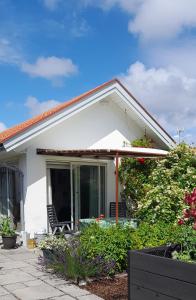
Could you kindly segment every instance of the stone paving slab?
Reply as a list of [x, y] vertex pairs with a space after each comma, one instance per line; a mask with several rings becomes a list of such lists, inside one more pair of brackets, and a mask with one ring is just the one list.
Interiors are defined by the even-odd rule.
[[4, 288], [6, 288], [6, 290], [10, 291], [10, 292], [15, 290], [18, 289], [25, 288], [26, 286], [22, 283], [14, 283], [12, 284], [4, 285]]
[[3, 296], [2, 295], [0, 299], [3, 300], [18, 300], [16, 297], [11, 294]]
[[23, 247], [12, 250], [6, 250], [0, 249], [0, 300], [45, 300], [43, 299], [52, 300], [100, 300], [102, 299], [77, 286], [53, 274], [44, 271], [42, 267], [38, 263], [38, 257], [41, 253], [37, 250], [30, 251]]
[[33, 276], [26, 273], [20, 270], [15, 269], [13, 270], [7, 270], [6, 274], [0, 275], [0, 283], [1, 285], [5, 285], [15, 283], [29, 281], [34, 279], [34, 277]]
[[0, 286], [0, 298], [5, 295], [9, 294], [9, 292], [4, 288]]
[[44, 283], [41, 284], [36, 286], [32, 286], [21, 289], [15, 290], [14, 293], [15, 296], [22, 300], [34, 300], [43, 299], [47, 299], [50, 297], [58, 296], [63, 295], [63, 292], [51, 286]]
[[80, 289], [80, 288], [72, 284], [65, 284], [67, 285], [62, 285], [58, 286], [58, 290], [59, 289], [65, 293], [66, 294], [70, 295], [74, 297], [78, 297], [90, 294], [87, 290]]

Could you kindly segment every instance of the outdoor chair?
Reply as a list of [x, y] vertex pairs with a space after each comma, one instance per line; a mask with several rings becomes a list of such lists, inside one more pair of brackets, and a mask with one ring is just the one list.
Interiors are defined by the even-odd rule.
[[[50, 204], [52, 205], [47, 205], [47, 211], [49, 223], [52, 230], [52, 235], [54, 235], [59, 231], [61, 233], [66, 232], [64, 233], [68, 233], [66, 234], [72, 233], [70, 226], [71, 225], [71, 221], [67, 221], [61, 222], [58, 221], [54, 205]], [[64, 229], [67, 228], [67, 230]]]
[[[126, 203], [124, 202], [119, 202], [118, 205], [118, 217], [122, 218], [126, 218]], [[116, 217], [116, 203], [114, 202], [110, 202], [110, 217], [112, 218]]]

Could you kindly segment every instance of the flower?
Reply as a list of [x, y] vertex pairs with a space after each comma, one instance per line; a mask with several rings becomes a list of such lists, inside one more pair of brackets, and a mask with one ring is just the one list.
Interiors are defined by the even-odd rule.
[[190, 210], [186, 209], [183, 211], [183, 214], [184, 218], [189, 218], [190, 216]]
[[99, 218], [102, 219], [105, 217], [104, 214], [100, 214]]
[[145, 159], [143, 158], [138, 158], [137, 160], [140, 164], [144, 164], [145, 163]]
[[183, 225], [184, 224], [184, 220], [183, 219], [179, 219], [178, 221], [178, 225]]

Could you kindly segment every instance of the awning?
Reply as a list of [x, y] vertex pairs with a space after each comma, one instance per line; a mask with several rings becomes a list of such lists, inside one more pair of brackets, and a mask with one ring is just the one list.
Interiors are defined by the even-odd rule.
[[148, 158], [161, 158], [165, 157], [168, 153], [168, 151], [157, 149], [151, 148], [129, 147], [120, 147], [122, 148], [112, 149], [113, 148], [107, 149], [103, 148], [95, 149], [67, 149], [63, 150], [49, 149], [37, 149], [37, 154], [40, 155], [56, 156], [71, 157], [80, 157], [102, 159], [115, 159], [115, 163], [116, 169], [115, 173], [116, 179], [116, 215], [116, 225], [118, 222], [118, 203], [119, 201], [118, 196], [119, 198], [118, 192], [119, 194], [118, 188], [119, 176], [118, 172], [119, 166], [119, 158], [122, 157], [130, 157], [141, 158], [139, 157]]
[[37, 154], [42, 155], [58, 156], [73, 157], [93, 157], [100, 158], [98, 157], [105, 158], [112, 158], [116, 157], [117, 152], [119, 157], [147, 157], [152, 158], [163, 157], [167, 155], [168, 153], [167, 151], [158, 149], [151, 148], [129, 147], [122, 147], [118, 148], [111, 148], [105, 149], [107, 148], [91, 149], [65, 149], [61, 150], [55, 149], [37, 149]]

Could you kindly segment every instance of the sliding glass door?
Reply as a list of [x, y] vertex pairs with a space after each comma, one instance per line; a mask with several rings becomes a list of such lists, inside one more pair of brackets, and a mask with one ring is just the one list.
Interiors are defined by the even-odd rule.
[[106, 186], [105, 182], [106, 178], [106, 168], [102, 165], [96, 165], [75, 163], [70, 163], [70, 165], [52, 165], [48, 166], [48, 203], [53, 203], [59, 221], [70, 221], [72, 225], [72, 230], [78, 223], [79, 219], [96, 218], [101, 214], [105, 214], [105, 196], [106, 192], [105, 190]]
[[105, 166], [85, 165], [72, 165], [73, 178], [72, 182], [73, 192], [73, 210], [74, 218], [76, 222], [80, 219], [92, 218], [96, 218], [101, 214], [105, 214]]

